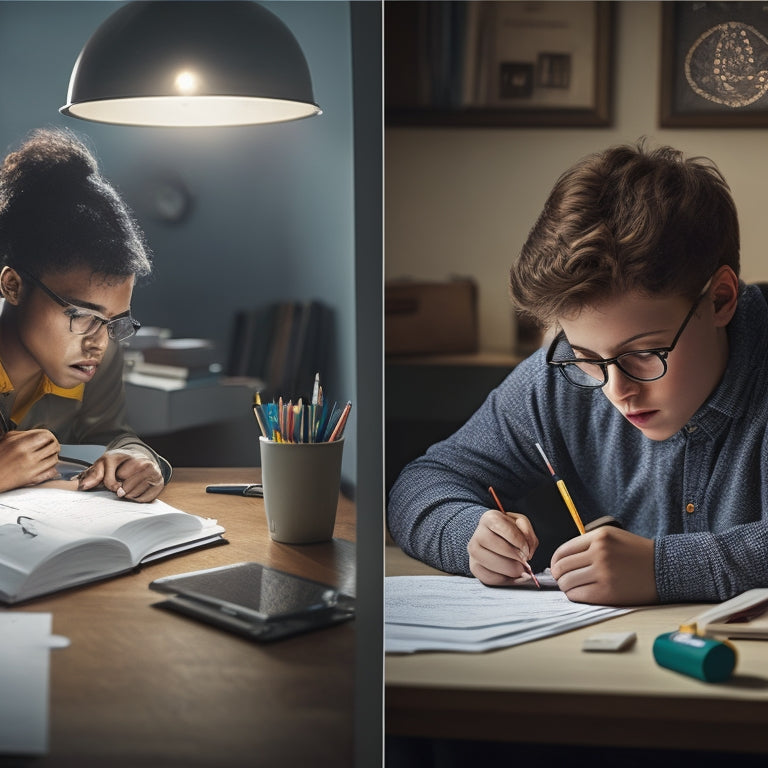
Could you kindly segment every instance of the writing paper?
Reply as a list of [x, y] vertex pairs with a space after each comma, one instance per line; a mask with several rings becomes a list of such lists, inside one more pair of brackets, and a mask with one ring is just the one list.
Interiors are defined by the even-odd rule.
[[385, 578], [385, 652], [405, 653], [430, 650], [469, 652], [477, 652], [525, 643], [605, 620], [626, 613], [631, 609], [573, 603], [559, 590], [534, 590], [486, 586], [476, 579], [462, 576], [393, 576]]

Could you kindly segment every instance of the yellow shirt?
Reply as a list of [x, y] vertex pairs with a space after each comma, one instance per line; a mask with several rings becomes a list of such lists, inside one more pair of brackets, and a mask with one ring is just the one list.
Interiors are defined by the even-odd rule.
[[[88, 385], [81, 384], [71, 389], [58, 388], [47, 376], [42, 376], [34, 395], [22, 404], [14, 404], [10, 417], [18, 430], [48, 428], [62, 444], [89, 444], [102, 445], [109, 449], [128, 447], [139, 450], [157, 462], [166, 482], [171, 474], [170, 464], [139, 439], [125, 420], [125, 401], [123, 381], [123, 357], [119, 345], [109, 342], [101, 365]], [[6, 371], [0, 362], [0, 409], [4, 394], [14, 391]]]
[[[32, 405], [48, 393], [61, 397], [82, 401], [84, 390], [84, 384], [80, 384], [73, 388], [68, 389], [59, 387], [52, 382], [47, 376], [43, 374], [34, 395], [22, 404], [15, 403], [10, 418], [18, 425]], [[0, 362], [0, 394], [12, 392], [14, 388], [1, 360]]]

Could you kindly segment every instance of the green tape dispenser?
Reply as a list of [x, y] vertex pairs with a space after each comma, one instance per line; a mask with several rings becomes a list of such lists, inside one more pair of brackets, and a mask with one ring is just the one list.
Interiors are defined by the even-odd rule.
[[696, 624], [681, 625], [679, 631], [664, 633], [656, 638], [653, 645], [653, 655], [656, 662], [661, 666], [686, 675], [708, 682], [722, 682], [730, 678], [736, 664], [737, 657], [734, 645], [726, 640], [718, 640], [698, 634]]

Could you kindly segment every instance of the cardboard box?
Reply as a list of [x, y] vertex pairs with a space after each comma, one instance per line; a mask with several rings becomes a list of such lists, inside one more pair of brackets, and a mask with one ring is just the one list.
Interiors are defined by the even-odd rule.
[[478, 348], [478, 326], [477, 285], [472, 279], [458, 279], [445, 282], [390, 281], [385, 286], [385, 351], [387, 355], [476, 353]]

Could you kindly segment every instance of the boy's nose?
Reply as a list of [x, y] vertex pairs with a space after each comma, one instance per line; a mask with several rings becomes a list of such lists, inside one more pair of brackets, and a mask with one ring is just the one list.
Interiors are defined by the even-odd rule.
[[637, 394], [642, 384], [630, 378], [626, 375], [615, 365], [608, 366], [607, 381], [603, 388], [605, 395], [613, 402], [619, 402]]

